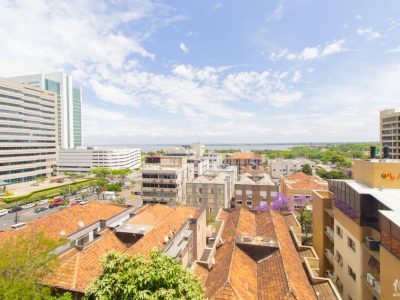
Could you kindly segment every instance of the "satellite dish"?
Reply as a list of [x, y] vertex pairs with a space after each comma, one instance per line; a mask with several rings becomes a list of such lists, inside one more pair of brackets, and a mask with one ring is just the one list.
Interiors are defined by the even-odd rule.
[[61, 230], [60, 233], [60, 234], [62, 237], [65, 236], [66, 233], [65, 230]]
[[79, 227], [83, 228], [85, 225], [83, 221], [82, 220], [78, 221], [78, 223]]

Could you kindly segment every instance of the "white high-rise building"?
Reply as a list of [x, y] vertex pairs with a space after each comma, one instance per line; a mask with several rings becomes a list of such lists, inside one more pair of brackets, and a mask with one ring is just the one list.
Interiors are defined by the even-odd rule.
[[56, 73], [44, 74], [40, 74], [26, 75], [7, 78], [9, 80], [30, 86], [47, 90], [54, 92], [57, 96], [57, 101], [56, 114], [57, 120], [58, 146], [63, 148], [82, 147], [82, 127], [81, 122], [82, 100], [82, 89], [73, 85], [73, 83], [71, 75], [64, 73]]

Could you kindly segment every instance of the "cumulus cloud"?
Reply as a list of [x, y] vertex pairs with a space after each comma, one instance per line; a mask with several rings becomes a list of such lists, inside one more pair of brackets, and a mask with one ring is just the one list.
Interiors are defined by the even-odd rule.
[[274, 21], [278, 20], [282, 18], [284, 14], [284, 0], [278, 0], [278, 3], [276, 7], [272, 13], [268, 15], [267, 20], [270, 21]]
[[373, 40], [381, 37], [382, 36], [379, 31], [374, 30], [372, 27], [369, 27], [365, 28], [361, 28], [357, 29], [356, 33], [363, 37], [367, 40]]
[[320, 54], [319, 51], [319, 47], [307, 47], [298, 55], [299, 59], [304, 60], [313, 60], [318, 58]]
[[331, 54], [343, 52], [345, 49], [344, 47], [345, 39], [340, 39], [342, 40], [335, 41], [326, 45], [324, 49], [321, 54], [322, 56], [331, 55]]
[[359, 20], [362, 19], [362, 16], [359, 14], [354, 17], [355, 20]]
[[184, 42], [181, 42], [179, 45], [179, 47], [183, 52], [188, 53], [189, 51], [189, 49]]

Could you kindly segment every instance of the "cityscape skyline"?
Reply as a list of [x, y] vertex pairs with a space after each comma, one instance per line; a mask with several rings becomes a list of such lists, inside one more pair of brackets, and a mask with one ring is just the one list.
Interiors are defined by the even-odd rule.
[[[198, 140], [204, 143], [228, 143], [234, 141], [245, 143], [313, 142], [366, 141], [379, 139], [378, 111], [387, 108], [398, 108], [397, 96], [400, 90], [396, 81], [400, 74], [398, 62], [399, 45], [395, 42], [399, 35], [400, 20], [396, 18], [400, 9], [400, 4], [390, 0], [382, 7], [373, 6], [371, 2], [357, 1], [350, 4], [344, 1], [320, 4], [315, 1], [275, 1], [267, 4], [257, 0], [252, 6], [230, 2], [173, 1], [168, 4], [152, 1], [78, 3], [73, 1], [55, 4], [45, 1], [17, 1], [13, 3], [0, 1], [0, 33], [7, 42], [0, 50], [1, 77], [50, 72], [68, 72], [83, 89], [83, 109], [82, 124], [84, 144], [157, 143], [185, 143]], [[10, 29], [6, 24], [18, 24]]]

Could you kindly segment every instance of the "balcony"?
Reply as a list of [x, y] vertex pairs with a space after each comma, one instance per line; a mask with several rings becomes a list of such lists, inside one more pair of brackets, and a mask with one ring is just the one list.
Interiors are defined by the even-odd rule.
[[332, 242], [334, 242], [334, 231], [331, 227], [327, 226], [326, 225], [325, 233]]
[[371, 250], [369, 246], [368, 248], [368, 245], [364, 242], [363, 244], [362, 242], [362, 246], [365, 251], [370, 255], [374, 257], [377, 261], [380, 261], [380, 253], [379, 251]]
[[325, 251], [325, 255], [328, 260], [333, 267], [334, 265], [334, 255], [332, 251], [332, 250], [326, 248]]
[[363, 277], [363, 281], [372, 294], [378, 299], [380, 299], [380, 281], [376, 278], [370, 273], [366, 273], [365, 277], [364, 275]]

